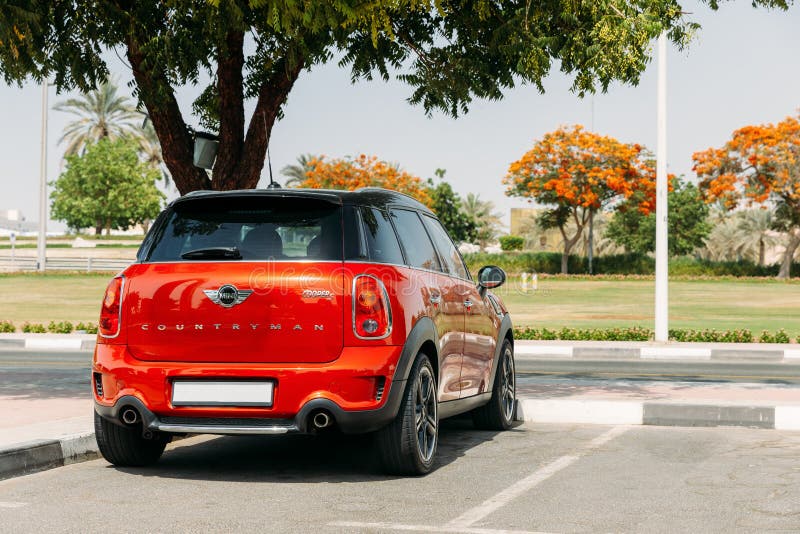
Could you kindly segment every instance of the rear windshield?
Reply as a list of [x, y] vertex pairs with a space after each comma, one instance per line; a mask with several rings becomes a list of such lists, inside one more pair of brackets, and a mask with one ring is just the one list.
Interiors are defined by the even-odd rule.
[[212, 260], [229, 261], [242, 261], [343, 260], [341, 206], [309, 198], [256, 198], [203, 199], [177, 204], [155, 231], [151, 247], [144, 260], [151, 262]]

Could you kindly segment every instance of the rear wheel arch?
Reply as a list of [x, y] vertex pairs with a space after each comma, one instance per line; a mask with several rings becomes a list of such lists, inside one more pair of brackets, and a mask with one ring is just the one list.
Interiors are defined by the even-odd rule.
[[438, 338], [436, 327], [432, 320], [428, 317], [423, 317], [416, 322], [409, 333], [401, 353], [393, 379], [394, 381], [403, 380], [407, 380], [409, 376], [417, 355], [421, 352], [428, 356], [436, 378], [438, 381], [439, 369], [439, 357], [436, 345]]

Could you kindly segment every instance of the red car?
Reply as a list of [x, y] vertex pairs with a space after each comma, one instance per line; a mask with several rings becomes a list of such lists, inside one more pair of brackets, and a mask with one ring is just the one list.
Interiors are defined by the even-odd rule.
[[406, 195], [372, 187], [352, 192], [318, 190], [264, 190], [192, 193], [173, 202], [155, 221], [132, 264], [110, 282], [103, 300], [93, 367], [96, 436], [100, 451], [109, 462], [122, 466], [143, 466], [157, 461], [172, 435], [195, 433], [226, 434], [313, 433], [335, 428], [345, 433], [375, 432], [380, 455], [389, 473], [426, 474], [434, 464], [440, 419], [469, 411], [479, 429], [509, 429], [516, 413], [512, 323], [503, 302], [489, 291], [505, 282], [505, 273], [494, 265], [480, 269], [476, 284], [441, 223], [428, 208]]

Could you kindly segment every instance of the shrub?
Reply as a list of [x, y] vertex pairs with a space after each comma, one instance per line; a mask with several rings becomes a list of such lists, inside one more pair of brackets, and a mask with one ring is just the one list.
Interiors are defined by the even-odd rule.
[[53, 333], [71, 333], [73, 330], [73, 324], [68, 321], [57, 322], [51, 321], [47, 327], [48, 332]]
[[524, 242], [524, 238], [519, 236], [511, 235], [507, 235], [499, 237], [500, 246], [503, 251], [518, 251], [522, 249]]
[[789, 343], [790, 339], [788, 335], [784, 329], [781, 329], [773, 334], [768, 331], [764, 330], [759, 337], [759, 343]]
[[75, 326], [74, 331], [83, 331], [89, 334], [97, 334], [98, 327], [96, 323], [89, 322], [85, 323], [79, 321]]
[[22, 327], [22, 333], [46, 333], [46, 329], [44, 325], [37, 323], [31, 323], [25, 322]]
[[0, 320], [0, 333], [13, 333], [17, 330], [16, 329], [12, 322], [4, 320]]
[[[631, 327], [600, 329], [584, 329], [564, 327], [557, 331], [545, 328], [539, 329], [529, 327], [515, 329], [515, 339], [524, 340], [565, 340], [598, 341], [648, 341], [653, 339], [654, 334], [651, 329], [637, 326]], [[712, 329], [697, 330], [687, 329], [675, 329], [669, 331], [669, 340], [684, 342], [746, 343], [752, 343], [755, 339], [751, 331], [746, 329], [739, 329], [719, 331]], [[791, 341], [787, 333], [782, 329], [773, 334], [765, 330], [757, 340], [763, 343], [790, 343]]]
[[[761, 266], [746, 260], [735, 262], [715, 262], [686, 256], [670, 259], [669, 266], [670, 276], [701, 277], [705, 276], [716, 277], [726, 276], [735, 277], [776, 277], [779, 269], [779, 265]], [[482, 266], [491, 264], [499, 266], [509, 273], [534, 272], [552, 274], [560, 274], [561, 262], [561, 254], [554, 252], [523, 252], [511, 254], [470, 253], [463, 255], [470, 270], [474, 272]], [[639, 254], [621, 254], [595, 257], [593, 261], [593, 274], [610, 275], [653, 275], [655, 269], [653, 256]], [[568, 271], [573, 274], [588, 273], [588, 263], [585, 257], [570, 255], [568, 261]], [[800, 265], [796, 265], [792, 271], [799, 269]]]

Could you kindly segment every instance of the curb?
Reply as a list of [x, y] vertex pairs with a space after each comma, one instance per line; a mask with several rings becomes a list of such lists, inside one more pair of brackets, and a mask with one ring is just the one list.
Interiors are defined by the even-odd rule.
[[5, 449], [0, 450], [0, 480], [94, 459], [98, 457], [99, 453], [93, 431], [52, 440], [40, 440], [24, 443]]
[[519, 399], [517, 406], [517, 421], [544, 423], [629, 425], [675, 426], [686, 427], [708, 427], [729, 426], [783, 430], [800, 430], [800, 405], [776, 405], [772, 406], [741, 404], [700, 404], [635, 401], [548, 399]]
[[8, 348], [32, 350], [74, 350], [89, 351], [94, 350], [96, 342], [96, 335], [88, 334], [0, 334], [0, 349], [4, 348]]
[[757, 361], [767, 363], [800, 363], [800, 349], [794, 348], [789, 349], [776, 345], [758, 346], [754, 344], [718, 344], [704, 347], [689, 343], [680, 345], [667, 344], [663, 345], [609, 342], [599, 342], [583, 344], [545, 343], [520, 340], [515, 342], [515, 354], [533, 359], [616, 360], [668, 360], [726, 362], [734, 362]]

